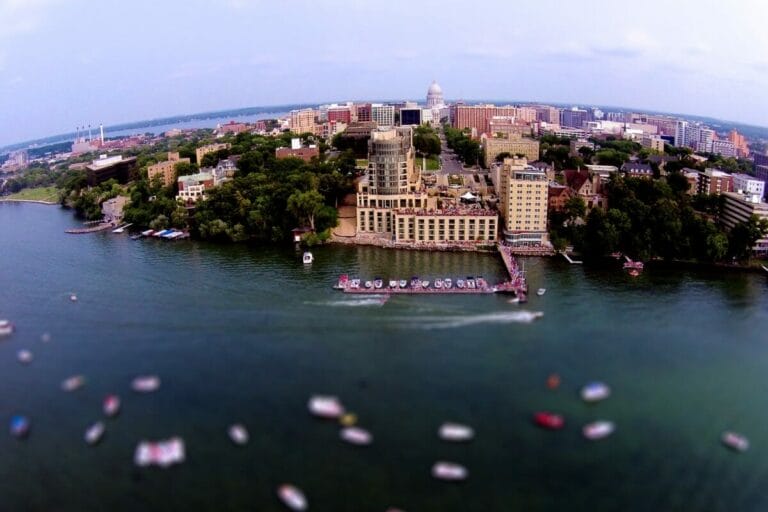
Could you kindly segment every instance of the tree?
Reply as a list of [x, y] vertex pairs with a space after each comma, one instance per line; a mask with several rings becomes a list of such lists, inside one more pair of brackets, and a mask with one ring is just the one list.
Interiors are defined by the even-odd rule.
[[510, 158], [512, 155], [508, 152], [505, 151], [500, 153], [496, 156], [495, 161], [500, 163], [504, 161], [505, 158]]
[[737, 224], [732, 228], [729, 234], [729, 244], [730, 253], [734, 258], [742, 260], [747, 259], [750, 255], [754, 246], [758, 239], [762, 238], [768, 231], [768, 219], [760, 219], [757, 215], [752, 215], [748, 220]]
[[315, 190], [311, 190], [306, 192], [295, 192], [288, 197], [287, 206], [288, 211], [300, 222], [307, 221], [311, 229], [315, 231], [315, 218], [323, 206], [323, 196]]
[[569, 224], [573, 223], [576, 219], [585, 217], [586, 212], [586, 205], [584, 201], [581, 197], [577, 196], [572, 196], [565, 202], [564, 209]]

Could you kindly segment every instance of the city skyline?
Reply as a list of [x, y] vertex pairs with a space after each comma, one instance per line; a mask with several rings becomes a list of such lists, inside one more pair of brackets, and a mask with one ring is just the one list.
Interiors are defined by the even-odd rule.
[[[6, 122], [0, 123], [0, 146], [71, 131], [80, 124], [107, 125], [193, 113], [260, 106], [381, 98], [423, 98], [427, 84], [436, 78], [450, 99], [479, 100], [501, 98], [522, 101], [582, 105], [608, 105], [703, 116], [768, 127], [768, 100], [760, 93], [768, 83], [768, 61], [759, 55], [768, 47], [768, 37], [759, 28], [759, 13], [766, 8], [752, 0], [727, 7], [713, 2], [682, 2], [669, 7], [653, 1], [632, 12], [605, 3], [585, 20], [583, 6], [556, 6], [560, 16], [549, 17], [553, 5], [521, 6], [494, 4], [465, 13], [458, 27], [449, 3], [428, 1], [413, 7], [397, 1], [375, 8], [338, 1], [323, 2], [323, 10], [308, 2], [296, 2], [289, 7], [260, 2], [232, 1], [219, 5], [201, 0], [190, 4], [151, 5], [142, 1], [128, 5], [80, 9], [86, 2], [0, 0], [0, 17], [11, 21], [0, 30], [0, 107]], [[397, 28], [385, 44], [375, 29], [390, 25]], [[717, 36], [700, 28], [717, 18]], [[515, 23], [487, 24], [489, 10], [493, 18]], [[271, 20], [287, 20], [284, 26]]]

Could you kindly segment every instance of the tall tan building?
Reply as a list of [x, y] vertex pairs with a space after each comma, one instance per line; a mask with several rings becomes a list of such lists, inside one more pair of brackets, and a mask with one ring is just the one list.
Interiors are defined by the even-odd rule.
[[213, 144], [202, 146], [196, 149], [196, 161], [198, 165], [202, 165], [202, 160], [205, 155], [211, 153], [219, 151], [225, 149], [230, 149], [231, 145], [228, 143], [217, 143]]
[[546, 244], [548, 239], [547, 230], [548, 182], [546, 175], [543, 171], [528, 165], [526, 158], [507, 158], [503, 163], [499, 170], [498, 184], [499, 208], [504, 221], [504, 236], [507, 243], [516, 246], [536, 246]]
[[296, 134], [310, 133], [315, 134], [316, 132], [316, 122], [315, 124], [316, 112], [312, 109], [304, 109], [300, 110], [294, 110], [290, 112], [290, 130]]
[[165, 187], [172, 185], [175, 179], [175, 165], [178, 163], [190, 163], [190, 158], [180, 158], [178, 152], [168, 152], [168, 160], [152, 165], [147, 168], [148, 176], [150, 183], [154, 178], [159, 177]]
[[490, 168], [491, 164], [495, 162], [496, 157], [502, 153], [507, 152], [512, 156], [523, 155], [528, 161], [535, 161], [539, 159], [539, 152], [540, 146], [539, 141], [527, 138], [523, 138], [514, 134], [509, 134], [505, 137], [486, 137], [483, 144], [485, 151], [485, 167]]

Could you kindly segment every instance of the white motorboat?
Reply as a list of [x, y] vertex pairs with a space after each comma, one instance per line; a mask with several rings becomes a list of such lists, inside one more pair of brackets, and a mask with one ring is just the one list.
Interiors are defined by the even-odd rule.
[[374, 286], [373, 285], [372, 281], [368, 280], [370, 281], [365, 281], [365, 283], [364, 285], [366, 289], [370, 289]]
[[156, 465], [164, 468], [185, 461], [185, 448], [183, 439], [179, 437], [173, 437], [169, 439], [154, 442], [146, 441], [141, 441], [137, 446], [134, 456], [134, 460], [135, 464], [142, 467], [152, 465]]
[[156, 391], [160, 386], [161, 382], [159, 377], [155, 375], [143, 375], [137, 377], [133, 379], [131, 387], [132, 386], [133, 391], [145, 393]]
[[465, 288], [465, 281], [462, 279], [457, 279], [456, 284], [457, 288], [461, 289]]
[[445, 279], [444, 280], [444, 285], [446, 289], [451, 289], [453, 285], [451, 278], [447, 278]]
[[475, 289], [476, 288], [476, 284], [475, 280], [471, 278], [467, 278], [466, 283], [467, 288], [471, 289]]
[[281, 501], [290, 509], [296, 511], [303, 511], [308, 509], [308, 503], [306, 498], [301, 490], [294, 486], [289, 484], [282, 484], [277, 490], [277, 494]]
[[17, 360], [22, 364], [29, 364], [33, 359], [33, 355], [31, 351], [24, 349], [17, 351]]
[[761, 265], [761, 268], [766, 272], [768, 272], [768, 267], [764, 266], [766, 265]]
[[345, 441], [351, 444], [362, 446], [371, 444], [373, 437], [371, 433], [359, 427], [349, 427], [341, 429], [340, 433], [340, 438]]
[[389, 283], [389, 288], [393, 289], [398, 287], [398, 281], [396, 280], [390, 280]]
[[309, 264], [313, 263], [314, 259], [313, 254], [309, 251], [307, 251], [303, 253], [302, 261], [303, 259], [303, 264]]
[[543, 296], [546, 292], [546, 289], [544, 288], [539, 288], [537, 291], [537, 295], [539, 296]]
[[582, 388], [581, 392], [581, 396], [584, 401], [591, 402], [595, 402], [603, 400], [609, 397], [611, 393], [610, 388], [605, 383], [599, 382], [591, 382]]
[[81, 375], [76, 375], [68, 378], [64, 380], [61, 384], [62, 390], [69, 392], [74, 391], [78, 389], [83, 386], [85, 382], [85, 378]]
[[408, 283], [407, 282], [406, 280], [400, 280], [399, 283], [399, 287], [402, 289], [406, 288]]
[[231, 425], [228, 429], [228, 434], [230, 438], [234, 443], [239, 445], [243, 445], [247, 443], [249, 439], [249, 435], [247, 430], [244, 425], [238, 423]]
[[519, 304], [520, 302], [520, 298], [516, 296], [511, 298], [506, 301], [511, 304]]
[[592, 440], [597, 440], [605, 438], [611, 435], [615, 430], [615, 423], [608, 421], [595, 421], [597, 422], [590, 423], [584, 426], [582, 431], [585, 438]]
[[442, 289], [443, 287], [443, 280], [438, 278], [434, 282], [434, 288], [437, 289]]
[[350, 282], [350, 288], [353, 289], [359, 289], [360, 285], [360, 279], [352, 279]]
[[334, 396], [315, 395], [310, 398], [308, 405], [310, 413], [321, 418], [336, 419], [340, 417], [344, 414], [345, 410], [339, 399]]
[[14, 332], [14, 326], [9, 320], [5, 319], [0, 319], [0, 336], [8, 336]]
[[421, 283], [422, 288], [428, 288], [430, 284], [430, 281], [428, 280], [422, 280]]
[[114, 417], [119, 413], [121, 405], [120, 398], [116, 395], [107, 395], [104, 400], [102, 405], [102, 409], [105, 415], [109, 417]]
[[375, 278], [374, 283], [374, 287], [377, 289], [381, 289], [383, 286], [383, 280], [380, 278]]
[[84, 435], [84, 440], [90, 445], [95, 445], [100, 441], [104, 434], [105, 430], [105, 426], [103, 422], [99, 421], [88, 427]]
[[721, 442], [727, 447], [739, 452], [745, 452], [749, 447], [749, 442], [747, 438], [741, 434], [735, 432], [729, 431], [725, 431], [721, 436]]
[[444, 423], [439, 427], [438, 434], [439, 438], [446, 441], [459, 442], [471, 441], [474, 437], [474, 430], [470, 427], [465, 425], [454, 423]]
[[460, 481], [466, 479], [468, 476], [468, 470], [463, 466], [456, 463], [440, 461], [433, 465], [432, 470], [432, 476], [437, 479], [452, 481]]
[[69, 299], [70, 297], [70, 301], [75, 302], [79, 299], [75, 293], [71, 293]]

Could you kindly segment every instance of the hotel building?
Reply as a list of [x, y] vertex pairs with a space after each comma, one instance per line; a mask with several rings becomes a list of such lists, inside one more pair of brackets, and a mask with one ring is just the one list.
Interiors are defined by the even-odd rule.
[[526, 158], [507, 158], [498, 169], [498, 182], [499, 208], [504, 221], [504, 236], [507, 243], [514, 246], [536, 246], [546, 244], [548, 240], [547, 231], [548, 183], [545, 172], [528, 165]]
[[289, 120], [290, 131], [296, 134], [310, 133], [315, 134], [316, 128], [315, 117], [316, 119], [316, 112], [312, 109], [304, 109], [300, 110], [294, 110], [290, 112], [290, 122]]
[[495, 162], [496, 157], [501, 154], [506, 152], [513, 156], [522, 155], [529, 161], [535, 161], [539, 159], [539, 152], [540, 146], [539, 141], [520, 137], [512, 134], [507, 137], [486, 137], [483, 144], [485, 151], [485, 167], [490, 168], [491, 164]]

